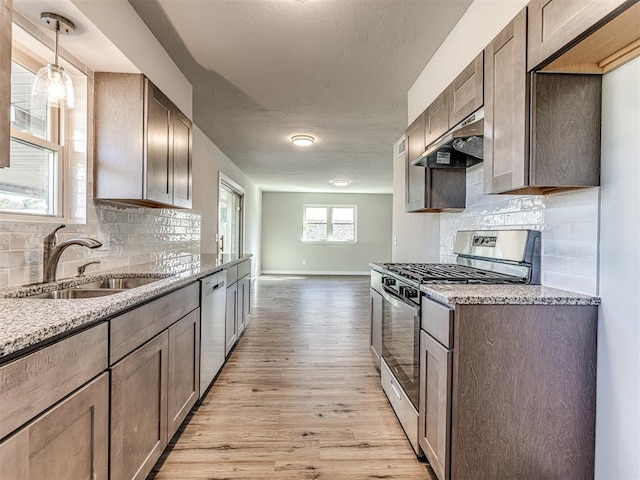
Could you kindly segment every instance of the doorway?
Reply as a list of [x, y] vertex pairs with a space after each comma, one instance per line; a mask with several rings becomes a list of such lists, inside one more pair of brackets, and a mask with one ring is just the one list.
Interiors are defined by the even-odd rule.
[[219, 254], [243, 255], [243, 227], [244, 223], [243, 214], [243, 210], [244, 196], [245, 192], [243, 188], [221, 173], [219, 184], [219, 199], [218, 203], [219, 217], [217, 240]]

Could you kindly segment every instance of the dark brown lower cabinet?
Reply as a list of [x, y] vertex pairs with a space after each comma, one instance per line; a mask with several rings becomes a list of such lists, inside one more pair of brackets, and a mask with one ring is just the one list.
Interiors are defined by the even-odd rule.
[[594, 478], [597, 306], [547, 305], [455, 305], [451, 323], [438, 322], [437, 307], [445, 312], [447, 307], [423, 298], [421, 342], [421, 391], [419, 433], [420, 445], [440, 480], [537, 479], [586, 480]]
[[46, 479], [81, 479], [108, 480], [109, 408], [109, 375], [104, 373], [5, 440], [0, 445], [1, 477], [6, 480]]
[[227, 287], [226, 292], [226, 311], [225, 315], [226, 335], [226, 345], [225, 354], [228, 355], [235, 344], [239, 337], [237, 320], [238, 304], [237, 297], [238, 293], [237, 282], [232, 285]]
[[424, 412], [419, 419], [419, 445], [439, 479], [445, 479], [450, 478], [450, 450], [451, 394], [452, 362], [453, 353], [423, 331], [420, 332], [420, 384], [425, 386], [420, 397], [420, 412]]
[[168, 386], [168, 440], [174, 435], [199, 397], [200, 370], [199, 366], [200, 352], [200, 309], [198, 308], [173, 325], [168, 330], [169, 366], [167, 388]]
[[169, 336], [166, 330], [124, 358], [111, 368], [111, 478], [123, 480], [146, 478], [167, 444], [167, 384]]

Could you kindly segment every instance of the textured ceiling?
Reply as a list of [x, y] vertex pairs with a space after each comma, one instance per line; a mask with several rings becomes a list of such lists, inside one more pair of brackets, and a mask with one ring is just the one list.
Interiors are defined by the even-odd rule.
[[[435, 51], [470, 4], [470, 0], [128, 0], [192, 83], [194, 90], [194, 122], [221, 150], [265, 191], [325, 191], [387, 193], [392, 192], [392, 146], [406, 128], [406, 93]], [[306, 149], [292, 146], [290, 136], [301, 133], [313, 135], [317, 143]], [[335, 178], [349, 178], [353, 183], [344, 189], [327, 183]]]

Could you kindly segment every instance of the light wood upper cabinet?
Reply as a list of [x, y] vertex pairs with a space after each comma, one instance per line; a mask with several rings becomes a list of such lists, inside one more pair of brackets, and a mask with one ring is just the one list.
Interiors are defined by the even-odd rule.
[[600, 23], [620, 7], [628, 6], [638, 0], [531, 0], [528, 5], [529, 13], [528, 48], [528, 70], [532, 70], [539, 66], [559, 52], [579, 39], [587, 32]]
[[444, 134], [449, 128], [449, 104], [450, 90], [448, 88], [433, 101], [426, 110], [426, 132], [425, 137], [426, 145], [428, 145]]
[[109, 376], [105, 373], [79, 390], [7, 439], [0, 444], [0, 462], [3, 480], [76, 479], [108, 480], [109, 438]]
[[2, 0], [0, 4], [0, 167], [9, 167], [10, 163], [10, 114], [11, 92], [11, 53], [12, 31], [12, 0]]
[[449, 129], [456, 125], [478, 109], [483, 106], [483, 70], [484, 68], [483, 55], [482, 51], [456, 78], [448, 88], [449, 92]]
[[485, 113], [484, 124], [484, 193], [495, 193], [528, 185], [528, 81], [526, 61], [526, 52], [527, 12], [525, 8], [505, 27], [485, 49], [484, 84]]
[[95, 198], [151, 206], [168, 206], [191, 208], [192, 198], [192, 122], [156, 87], [143, 75], [96, 72], [94, 81], [95, 153]]

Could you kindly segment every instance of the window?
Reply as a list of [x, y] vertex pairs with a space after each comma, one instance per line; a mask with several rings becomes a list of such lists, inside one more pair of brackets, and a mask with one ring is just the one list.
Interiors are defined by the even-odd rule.
[[305, 205], [303, 208], [303, 241], [308, 242], [331, 243], [356, 243], [357, 238], [356, 231], [356, 206], [332, 205]]
[[0, 169], [0, 219], [51, 222], [53, 217], [65, 223], [82, 223], [86, 222], [87, 181], [88, 157], [86, 145], [90, 131], [87, 122], [88, 91], [90, 70], [74, 59], [73, 64], [60, 56], [59, 62], [72, 77], [76, 93], [76, 108], [72, 110], [59, 109], [31, 99], [31, 90], [37, 71], [53, 59], [51, 46], [42, 34], [42, 29], [19, 15], [15, 15], [12, 29], [11, 98], [10, 168]]

